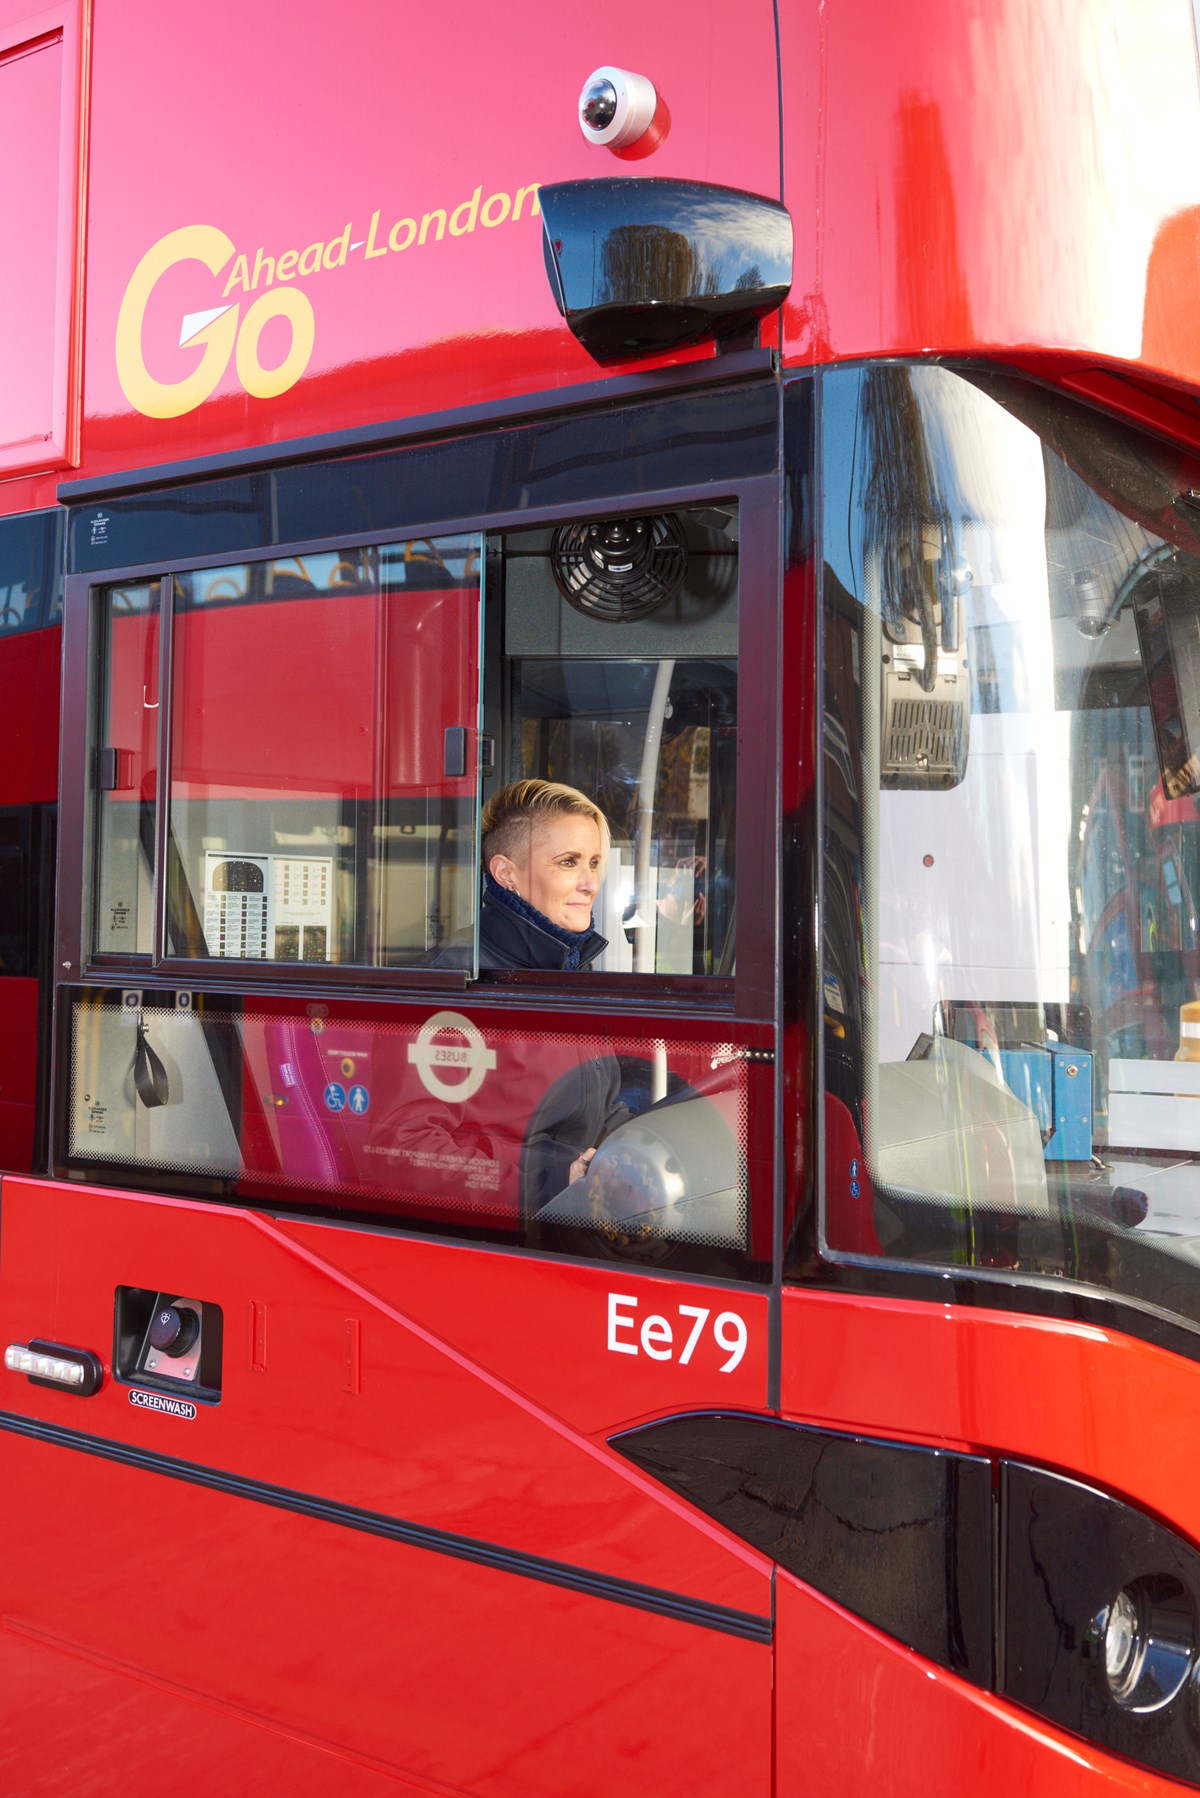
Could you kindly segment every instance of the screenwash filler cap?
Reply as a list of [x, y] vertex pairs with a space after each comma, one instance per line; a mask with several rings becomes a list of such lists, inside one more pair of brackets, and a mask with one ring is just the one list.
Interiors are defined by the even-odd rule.
[[779, 202], [739, 190], [675, 179], [611, 177], [544, 185], [539, 189], [546, 271], [559, 309], [579, 343], [600, 365], [652, 356], [714, 340], [719, 350], [755, 346], [760, 319], [783, 303], [792, 283], [793, 237], [790, 215]]

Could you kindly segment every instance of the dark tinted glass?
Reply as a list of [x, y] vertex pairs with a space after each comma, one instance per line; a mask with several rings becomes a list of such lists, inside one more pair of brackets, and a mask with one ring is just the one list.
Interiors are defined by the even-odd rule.
[[586, 507], [615, 493], [634, 495], [663, 487], [715, 483], [768, 472], [775, 462], [777, 394], [773, 384], [766, 382], [734, 391], [707, 390], [650, 404], [585, 413], [523, 431], [505, 431], [225, 478], [71, 509], [68, 552], [72, 571], [87, 572], [224, 554], [231, 550], [403, 529], [454, 517], [466, 519], [517, 508], [534, 510], [565, 503]]
[[32, 870], [30, 853], [32, 808], [0, 808], [0, 975], [29, 975], [34, 971], [32, 954], [33, 908], [45, 896], [31, 891]]
[[0, 519], [0, 637], [57, 622], [61, 616], [64, 513], [56, 510]]

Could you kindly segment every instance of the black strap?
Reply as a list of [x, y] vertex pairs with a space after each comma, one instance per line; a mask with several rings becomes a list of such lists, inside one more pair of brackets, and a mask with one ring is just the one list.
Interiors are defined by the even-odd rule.
[[137, 1027], [133, 1075], [136, 1094], [146, 1108], [150, 1109], [165, 1105], [169, 1098], [169, 1083], [164, 1065], [148, 1042], [143, 1021], [139, 1016]]

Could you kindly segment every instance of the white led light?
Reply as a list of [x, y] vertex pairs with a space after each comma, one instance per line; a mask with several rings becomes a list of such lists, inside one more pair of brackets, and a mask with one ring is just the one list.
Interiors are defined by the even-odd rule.
[[12, 1344], [5, 1349], [4, 1364], [7, 1369], [36, 1378], [74, 1387], [82, 1387], [85, 1381], [85, 1367], [81, 1362], [34, 1351], [22, 1344]]

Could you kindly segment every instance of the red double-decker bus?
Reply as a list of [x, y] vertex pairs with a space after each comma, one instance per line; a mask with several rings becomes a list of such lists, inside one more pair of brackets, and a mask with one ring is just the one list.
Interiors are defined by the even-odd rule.
[[[810, 5], [462, 11], [213, 5], [187, 16], [137, 0], [69, 0], [36, 16], [0, 0], [1, 215], [9, 274], [0, 303], [0, 1166], [0, 1754], [6, 1794], [146, 1793], [183, 1778], [274, 1793], [421, 1795], [1163, 1793], [1200, 1786], [1200, 913], [1200, 359], [1190, 301], [1200, 240], [1196, 26], [1185, 0]], [[567, 924], [537, 965], [498, 966], [480, 937], [487, 801], [524, 780], [574, 787], [610, 826], [582, 968]]]

